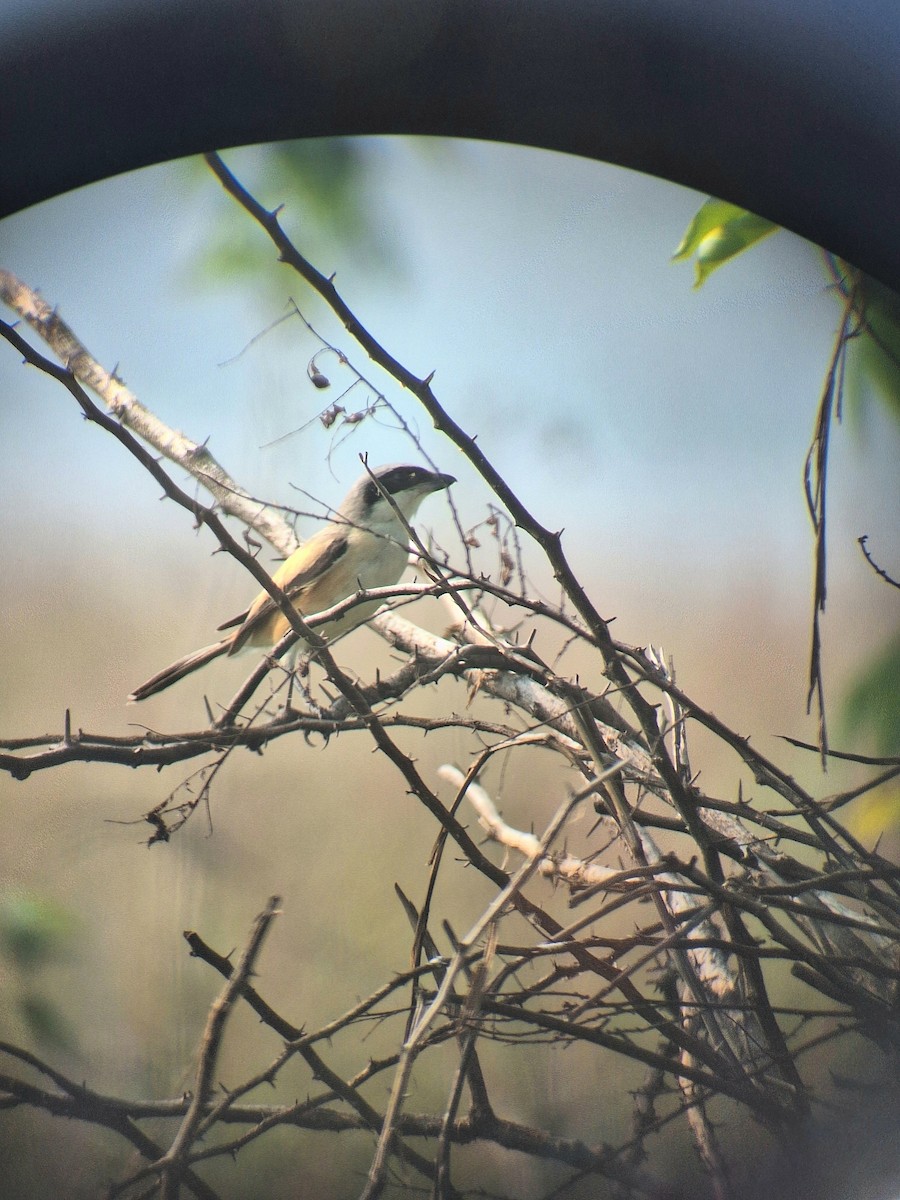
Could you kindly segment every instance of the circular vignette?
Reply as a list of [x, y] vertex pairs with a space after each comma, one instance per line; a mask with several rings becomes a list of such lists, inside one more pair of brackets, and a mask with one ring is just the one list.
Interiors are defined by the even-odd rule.
[[707, 0], [294, 0], [168, 0], [150, 5], [140, 0], [7, 1], [0, 13], [0, 75], [6, 82], [0, 138], [0, 216], [103, 177], [204, 150], [297, 137], [402, 133], [478, 138], [550, 148], [621, 164], [736, 202], [830, 249], [900, 290], [900, 240], [895, 233], [900, 181], [900, 89], [896, 85], [900, 48], [900, 6], [890, 0], [733, 0], [711, 8]]

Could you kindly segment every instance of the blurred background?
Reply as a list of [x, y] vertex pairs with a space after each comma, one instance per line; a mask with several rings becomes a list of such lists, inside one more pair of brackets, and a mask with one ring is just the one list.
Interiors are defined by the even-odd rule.
[[[225, 161], [270, 209], [284, 203], [283, 226], [389, 352], [421, 377], [435, 370], [434, 391], [546, 527], [562, 528], [569, 557], [619, 639], [666, 648], [683, 688], [822, 796], [861, 777], [837, 763], [823, 776], [815, 755], [790, 749], [779, 735], [816, 739], [806, 705], [813, 538], [803, 496], [802, 470], [842, 309], [816, 248], [780, 231], [694, 289], [691, 266], [670, 259], [703, 196], [611, 166], [518, 147], [391, 138], [235, 151]], [[219, 979], [188, 955], [180, 933], [190, 928], [227, 954], [272, 892], [285, 907], [263, 957], [264, 995], [293, 1022], [308, 1027], [337, 1015], [406, 962], [409, 932], [391, 883], [420, 901], [436, 829], [361, 735], [322, 745], [289, 738], [260, 757], [236, 754], [218, 777], [210, 803], [169, 844], [150, 847], [140, 817], [184, 781], [190, 765], [156, 772], [77, 764], [0, 784], [4, 966], [0, 1037], [32, 1048], [98, 1090], [119, 1095], [178, 1096]], [[290, 301], [388, 397], [441, 468], [459, 477], [453, 496], [466, 527], [486, 519], [488, 491], [409, 399], [380, 374], [200, 163], [181, 161], [108, 181], [17, 214], [0, 225], [0, 261], [60, 310], [90, 351], [163, 419], [201, 443], [253, 494], [312, 514], [339, 500], [359, 473], [361, 452], [374, 463], [418, 459], [416, 448], [387, 414], [327, 427], [316, 416], [335, 400], [353, 414], [373, 399], [331, 355], [316, 360], [333, 387], [315, 390], [306, 366], [320, 344], [296, 318], [275, 325]], [[0, 738], [61, 732], [67, 707], [75, 730], [198, 729], [205, 721], [204, 694], [224, 701], [251, 664], [224, 662], [135, 709], [124, 697], [154, 670], [212, 638], [215, 626], [247, 605], [258, 589], [108, 436], [85, 421], [67, 393], [0, 344], [0, 442], [3, 452]], [[898, 424], [859, 384], [832, 441], [829, 475], [829, 589], [823, 636], [832, 743], [873, 751], [866, 729], [851, 731], [845, 702], [865, 665], [881, 656], [897, 624], [894, 595], [870, 570], [856, 544], [861, 534], [896, 578]], [[556, 1117], [565, 1133], [595, 1142], [624, 1136], [637, 1073], [627, 1066], [601, 1083], [571, 1055], [510, 1064], [514, 1051], [494, 1046], [508, 1116], [530, 1122]], [[128, 1161], [120, 1143], [95, 1131], [16, 1113], [2, 1119], [0, 1165], [16, 1196], [91, 1196]], [[356, 1196], [372, 1142], [346, 1137], [329, 1157], [313, 1136], [282, 1135], [248, 1150], [256, 1196]], [[539, 829], [558, 805], [566, 781], [555, 766], [521, 759], [484, 778], [510, 821]], [[230, 1083], [279, 1050], [243, 1012], [221, 1066]], [[487, 884], [448, 870], [441, 903], [461, 930], [490, 898]], [[452, 734], [405, 741], [427, 779], [444, 760], [467, 766], [468, 742]], [[706, 791], [737, 797], [737, 764], [699, 741], [693, 757]], [[341, 643], [338, 660], [365, 675], [393, 660], [376, 635], [363, 629]], [[507, 1194], [538, 1196], [553, 1177], [499, 1151], [495, 1168]], [[872, 796], [850, 818], [862, 839], [891, 850], [890, 806]], [[419, 523], [453, 551], [453, 527], [442, 498], [424, 505]], [[690, 1157], [681, 1141], [663, 1135], [660, 1152], [683, 1181]], [[410, 1106], [439, 1105], [447, 1079], [423, 1077]], [[424, 706], [465, 708], [465, 690], [447, 682]], [[553, 581], [525, 544], [528, 571], [550, 599]], [[334, 1046], [335, 1069], [358, 1069], [358, 1045]], [[226, 1196], [237, 1193], [230, 1163], [209, 1174]], [[409, 614], [439, 632], [445, 615], [423, 604]], [[298, 1065], [285, 1085], [302, 1095], [314, 1086]], [[874, 1189], [890, 1168], [869, 1157]], [[58, 1167], [42, 1150], [49, 1139], [62, 1148]]]

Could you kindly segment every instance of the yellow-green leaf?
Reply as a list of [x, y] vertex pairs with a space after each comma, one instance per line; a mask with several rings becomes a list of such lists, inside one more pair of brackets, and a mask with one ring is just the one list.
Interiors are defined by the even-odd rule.
[[900, 421], [900, 295], [870, 277], [865, 279], [862, 290], [864, 325], [864, 336], [857, 339], [850, 360], [851, 368], [860, 375], [861, 380], [871, 386], [895, 418]]
[[682, 261], [691, 257], [695, 259], [695, 287], [699, 287], [712, 271], [778, 229], [777, 225], [729, 202], [709, 198], [695, 215], [673, 255], [673, 261]]
[[39, 896], [11, 891], [0, 897], [0, 951], [10, 959], [19, 970], [27, 971], [59, 958], [71, 931], [72, 923], [68, 914], [52, 902]]
[[850, 731], [865, 731], [870, 735], [878, 753], [885, 755], [897, 754], [900, 749], [900, 694], [896, 685], [900, 677], [900, 634], [896, 634], [863, 669], [845, 699], [843, 717]]

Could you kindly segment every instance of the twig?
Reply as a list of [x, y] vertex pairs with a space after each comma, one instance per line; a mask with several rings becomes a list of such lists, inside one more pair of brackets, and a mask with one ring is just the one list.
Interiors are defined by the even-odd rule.
[[893, 587], [900, 589], [900, 581], [896, 580], [891, 576], [875, 560], [868, 547], [868, 535], [862, 535], [857, 539], [863, 554], [866, 560], [878, 576]]
[[[385, 1174], [406, 1087], [419, 1048], [428, 1030], [445, 1005], [458, 973], [462, 968], [465, 954], [493, 924], [537, 868], [538, 856], [525, 861], [462, 939], [434, 998], [417, 1019], [401, 1050], [401, 1058], [377, 1147], [360, 1200], [375, 1200], [382, 1193], [385, 1183]], [[549, 848], [580, 798], [570, 800], [561, 805], [548, 827], [543, 838], [543, 853]], [[612, 778], [622, 770], [624, 764], [619, 762], [608, 769], [607, 777]]]
[[212, 1092], [212, 1082], [226, 1024], [234, 1004], [254, 969], [256, 960], [272, 921], [279, 911], [280, 897], [271, 898], [263, 911], [256, 919], [245, 949], [225, 986], [211, 1009], [201, 1044], [197, 1073], [190, 1105], [182, 1123], [166, 1154], [152, 1166], [161, 1175], [163, 1200], [177, 1200], [186, 1157], [200, 1124], [204, 1109]]
[[821, 398], [812, 441], [807, 454], [804, 470], [804, 482], [807, 505], [815, 535], [813, 604], [807, 712], [816, 698], [820, 752], [823, 769], [827, 769], [827, 755], [828, 745], [823, 670], [821, 658], [822, 644], [820, 617], [825, 610], [827, 593], [827, 578], [826, 556], [827, 474], [831, 421], [835, 414], [839, 420], [842, 403], [844, 364], [848, 342], [853, 335], [858, 306], [856, 284], [849, 288]]

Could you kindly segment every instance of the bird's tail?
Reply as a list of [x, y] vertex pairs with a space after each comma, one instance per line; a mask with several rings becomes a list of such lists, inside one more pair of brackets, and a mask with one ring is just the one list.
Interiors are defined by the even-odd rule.
[[153, 676], [133, 691], [128, 697], [128, 703], [141, 701], [167, 688], [181, 679], [229, 650], [233, 639], [228, 637], [181, 658]]

